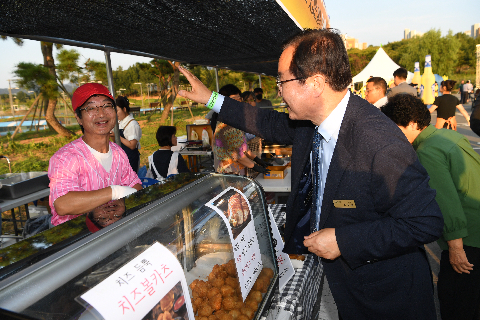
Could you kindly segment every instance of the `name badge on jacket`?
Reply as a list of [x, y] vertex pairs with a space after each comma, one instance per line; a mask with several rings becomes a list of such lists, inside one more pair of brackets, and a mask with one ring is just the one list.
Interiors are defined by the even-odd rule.
[[334, 203], [335, 208], [356, 208], [356, 206], [354, 200], [333, 200], [333, 205]]

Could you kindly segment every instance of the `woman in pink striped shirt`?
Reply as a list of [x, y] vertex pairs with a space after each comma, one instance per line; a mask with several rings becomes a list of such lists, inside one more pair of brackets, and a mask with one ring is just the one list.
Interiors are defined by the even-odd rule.
[[132, 170], [127, 157], [121, 147], [109, 141], [110, 131], [114, 128], [116, 120], [115, 105], [114, 100], [107, 88], [100, 84], [89, 83], [79, 87], [74, 93], [72, 99], [72, 104], [78, 122], [82, 128], [84, 135], [61, 148], [50, 159], [48, 174], [50, 179], [50, 205], [52, 213], [51, 224], [58, 225], [90, 211], [112, 200], [116, 200], [142, 189], [141, 182], [136, 173]]

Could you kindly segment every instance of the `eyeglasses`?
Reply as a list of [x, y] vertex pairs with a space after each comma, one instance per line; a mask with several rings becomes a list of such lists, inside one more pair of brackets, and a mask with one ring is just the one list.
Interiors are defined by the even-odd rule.
[[107, 103], [102, 106], [90, 106], [83, 108], [80, 109], [80, 111], [85, 110], [89, 116], [93, 116], [98, 114], [99, 112], [99, 108], [103, 108], [103, 111], [108, 114], [110, 114], [114, 112], [114, 105], [111, 103]]
[[277, 87], [280, 88], [282, 84], [287, 82], [299, 80], [304, 80], [307, 78], [298, 78], [286, 80], [280, 81], [278, 77], [277, 76], [276, 83]]
[[370, 92], [379, 89], [376, 87], [372, 87], [374, 88], [367, 90], [366, 88], [365, 93], [369, 93]]

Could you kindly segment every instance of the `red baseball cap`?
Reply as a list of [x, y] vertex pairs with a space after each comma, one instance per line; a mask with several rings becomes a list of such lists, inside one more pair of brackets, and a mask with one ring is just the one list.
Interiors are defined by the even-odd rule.
[[113, 97], [105, 86], [97, 83], [87, 83], [77, 88], [73, 94], [72, 99], [72, 106], [74, 111], [79, 107], [81, 107], [91, 96], [96, 95], [102, 95], [106, 96], [114, 101]]

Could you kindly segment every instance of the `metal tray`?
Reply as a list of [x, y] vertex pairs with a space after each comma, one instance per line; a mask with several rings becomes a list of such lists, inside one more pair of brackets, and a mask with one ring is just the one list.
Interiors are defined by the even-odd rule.
[[0, 175], [0, 183], [3, 185], [0, 189], [0, 199], [6, 199], [10, 200], [19, 198], [24, 196], [41, 190], [49, 187], [49, 180], [47, 172], [27, 172], [25, 173], [9, 173]]

